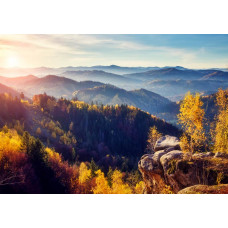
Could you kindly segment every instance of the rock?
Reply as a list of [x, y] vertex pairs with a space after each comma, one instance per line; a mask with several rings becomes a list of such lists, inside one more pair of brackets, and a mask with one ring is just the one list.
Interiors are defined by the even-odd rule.
[[138, 164], [139, 169], [143, 169], [143, 170], [156, 172], [160, 173], [161, 169], [160, 164], [160, 157], [166, 153], [163, 149], [162, 151], [159, 151], [153, 154], [149, 154], [143, 155]]
[[179, 150], [176, 150], [169, 152], [162, 156], [161, 155], [160, 162], [164, 170], [166, 170], [169, 162], [170, 161], [174, 159], [179, 159], [183, 157], [183, 152]]
[[167, 135], [165, 136], [164, 136], [158, 139], [155, 145], [155, 151], [163, 150], [167, 148], [171, 148], [171, 147], [176, 150], [181, 150], [180, 145], [180, 140], [176, 137]]
[[173, 192], [177, 193], [183, 189], [195, 185], [216, 185], [218, 182], [222, 184], [228, 184], [228, 159], [225, 158], [221, 159], [214, 159], [213, 153], [201, 153], [193, 155], [190, 161], [188, 156], [181, 151], [177, 150], [173, 150], [169, 152], [169, 150], [161, 150], [163, 151], [158, 151], [154, 154], [147, 155], [142, 158], [139, 162], [139, 169], [142, 174], [144, 181], [146, 185], [146, 193], [163, 193], [165, 188], [168, 186], [170, 186]]
[[203, 158], [215, 156], [214, 155], [212, 152], [208, 152], [206, 153], [199, 153], [193, 154], [193, 158]]
[[180, 141], [175, 137], [166, 135], [166, 136], [159, 138], [155, 145], [155, 154], [144, 154], [138, 164], [139, 169], [142, 174], [146, 187], [146, 193], [165, 193], [164, 189], [170, 189], [175, 193], [181, 193], [179, 194], [197, 192], [201, 193], [226, 192], [226, 187], [222, 187], [220, 188], [209, 186], [207, 185], [216, 185], [219, 179], [219, 184], [228, 184], [228, 155], [220, 153], [218, 153], [214, 156], [212, 152], [192, 154], [189, 153], [183, 153], [180, 149]]
[[210, 186], [206, 185], [196, 185], [189, 187], [185, 188], [178, 192], [178, 194], [228, 194], [228, 184], [224, 184], [222, 185], [214, 185]]
[[213, 156], [216, 158], [228, 158], [228, 154], [219, 152], [218, 152]]

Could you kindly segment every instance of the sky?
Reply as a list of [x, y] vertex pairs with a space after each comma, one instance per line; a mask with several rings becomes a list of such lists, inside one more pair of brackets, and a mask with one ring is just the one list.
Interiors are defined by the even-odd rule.
[[103, 65], [136, 66], [182, 66], [190, 68], [212, 68], [217, 67], [224, 68], [228, 68], [228, 35], [138, 35], [119, 35], [115, 34], [101, 35], [51, 35], [47, 34], [43, 35], [34, 34], [24, 35], [4, 35], [0, 34], [0, 67], [15, 67], [28, 68], [45, 66], [46, 67], [86, 66]]

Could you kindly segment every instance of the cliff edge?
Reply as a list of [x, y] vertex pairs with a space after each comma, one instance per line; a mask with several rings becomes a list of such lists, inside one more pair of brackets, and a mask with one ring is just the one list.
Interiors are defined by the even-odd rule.
[[142, 174], [146, 187], [145, 193], [154, 194], [167, 193], [167, 191], [174, 193], [224, 193], [228, 192], [228, 157], [220, 153], [214, 154], [210, 152], [204, 153], [196, 153], [191, 156], [187, 153], [182, 153], [180, 146], [180, 141], [175, 137], [166, 135], [168, 136], [161, 137], [156, 143], [155, 148], [155, 153], [143, 155], [138, 164], [139, 169]]

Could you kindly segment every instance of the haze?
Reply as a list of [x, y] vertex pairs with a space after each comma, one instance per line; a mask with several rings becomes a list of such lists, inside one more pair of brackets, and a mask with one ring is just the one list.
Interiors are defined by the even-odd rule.
[[18, 67], [25, 68], [46, 66], [45, 67], [83, 66], [104, 65], [110, 65], [114, 64], [122, 66], [160, 66], [184, 66], [190, 68], [212, 68], [216, 67], [223, 68], [228, 68], [228, 35], [0, 35], [0, 67], [7, 68]]

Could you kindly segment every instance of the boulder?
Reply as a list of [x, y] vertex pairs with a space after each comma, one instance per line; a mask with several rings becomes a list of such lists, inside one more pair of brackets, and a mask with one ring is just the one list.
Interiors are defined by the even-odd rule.
[[185, 188], [178, 192], [178, 194], [228, 194], [228, 184], [224, 184], [220, 185], [214, 185], [210, 186], [206, 185], [196, 185]]
[[219, 152], [218, 152], [213, 156], [216, 158], [228, 158], [228, 154]]
[[167, 148], [172, 148], [176, 150], [181, 150], [180, 145], [180, 140], [176, 137], [167, 135], [165, 136], [164, 136], [158, 139], [155, 145], [155, 151], [163, 150]]
[[[183, 153], [180, 149], [180, 141], [175, 137], [169, 135], [162, 137], [156, 142], [155, 153], [143, 155], [138, 164], [139, 170], [141, 173], [146, 186], [146, 193], [151, 193], [155, 194], [160, 193], [166, 193], [168, 189], [175, 193], [182, 193], [181, 190], [191, 186], [200, 185], [207, 186], [219, 184], [228, 184], [228, 157], [223, 154], [218, 154], [215, 157], [212, 152], [191, 154], [189, 153]], [[215, 190], [206, 189], [205, 191], [212, 192]], [[198, 189], [188, 190], [185, 191], [196, 191]], [[205, 188], [200, 187], [203, 193]]]
[[183, 156], [183, 152], [179, 150], [176, 150], [169, 152], [165, 154], [162, 157], [161, 155], [160, 162], [163, 168], [163, 170], [167, 170], [168, 165], [171, 160], [177, 159], [181, 159]]
[[139, 169], [142, 169], [146, 171], [152, 171], [156, 173], [156, 172], [160, 173], [161, 172], [160, 161], [160, 157], [164, 155], [166, 153], [163, 149], [162, 151], [158, 151], [153, 154], [149, 154], [143, 155], [138, 164]]
[[214, 155], [212, 152], [208, 152], [206, 153], [199, 153], [193, 154], [193, 158], [203, 158], [215, 156]]

